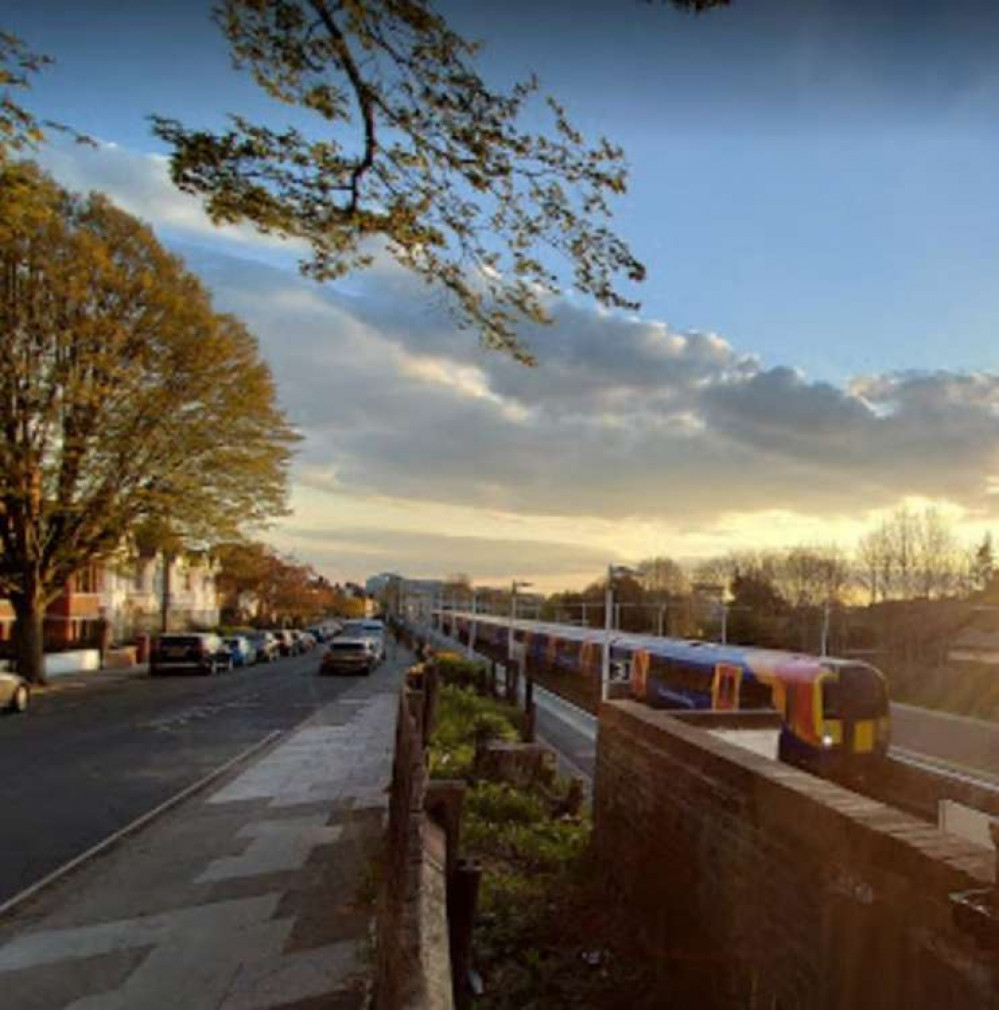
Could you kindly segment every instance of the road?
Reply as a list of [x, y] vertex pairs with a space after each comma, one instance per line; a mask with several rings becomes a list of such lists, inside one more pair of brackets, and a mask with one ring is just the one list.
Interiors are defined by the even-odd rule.
[[319, 650], [309, 654], [210, 678], [193, 676], [99, 680], [82, 688], [37, 695], [27, 715], [0, 718], [0, 903], [270, 734], [294, 726], [351, 686], [353, 678], [318, 677]]
[[895, 703], [892, 707], [892, 748], [905, 756], [915, 757], [948, 767], [973, 772], [999, 784], [999, 723], [940, 712], [903, 704]]

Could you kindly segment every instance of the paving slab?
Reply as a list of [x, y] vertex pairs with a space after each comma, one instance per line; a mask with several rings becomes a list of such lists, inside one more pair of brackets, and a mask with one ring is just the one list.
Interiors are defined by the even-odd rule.
[[0, 923], [0, 1002], [4, 1010], [261, 1010], [322, 1005], [347, 1008], [361, 1006], [369, 969], [368, 950], [372, 911], [361, 898], [362, 885], [380, 851], [386, 815], [399, 682], [409, 657], [400, 655], [284, 736], [271, 748], [41, 894]]

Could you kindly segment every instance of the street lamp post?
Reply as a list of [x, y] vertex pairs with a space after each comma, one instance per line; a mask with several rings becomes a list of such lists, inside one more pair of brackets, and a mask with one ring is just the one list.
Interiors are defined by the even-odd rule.
[[532, 583], [525, 581], [513, 580], [511, 584], [510, 614], [508, 640], [508, 659], [512, 659], [514, 650], [515, 638], [515, 625], [517, 614], [517, 595], [518, 589], [530, 587]]
[[[516, 705], [517, 697], [516, 687], [517, 681], [512, 674], [512, 665], [514, 660], [515, 632], [515, 626], [517, 615], [517, 592], [519, 588], [525, 588], [531, 586], [530, 582], [518, 580], [512, 580], [511, 588], [510, 619], [508, 641], [507, 681], [508, 700]], [[533, 692], [529, 688], [527, 703], [529, 707], [533, 700], [531, 696]], [[519, 665], [523, 664], [523, 652], [521, 652]]]
[[614, 609], [614, 580], [616, 576], [633, 574], [633, 570], [626, 566], [610, 564], [608, 568], [608, 573], [605, 594], [605, 620], [601, 677], [601, 701], [607, 700], [609, 693], [611, 641]]
[[474, 656], [477, 637], [477, 590], [473, 589], [471, 605], [471, 618], [467, 651], [468, 658], [472, 659]]

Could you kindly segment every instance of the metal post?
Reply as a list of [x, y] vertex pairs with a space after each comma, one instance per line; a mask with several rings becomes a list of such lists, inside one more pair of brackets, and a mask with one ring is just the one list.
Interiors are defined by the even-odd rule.
[[582, 608], [581, 627], [588, 627], [587, 603], [583, 601]]
[[614, 626], [617, 631], [621, 629], [621, 603], [615, 603], [614, 608]]
[[828, 645], [830, 614], [830, 608], [829, 601], [826, 599], [823, 609], [823, 620], [821, 632], [821, 650], [820, 654], [824, 657], [828, 655]]
[[727, 625], [728, 605], [722, 601], [721, 606], [722, 610], [721, 633], [721, 644], [727, 644]]
[[472, 598], [472, 613], [471, 626], [469, 632], [469, 639], [467, 653], [469, 660], [474, 657], [477, 634], [477, 621], [476, 617], [477, 611], [477, 591], [473, 589]]
[[657, 634], [660, 638], [664, 636], [664, 621], [666, 610], [666, 605], [660, 605], [657, 617]]
[[510, 611], [508, 641], [508, 661], [512, 660], [514, 649], [515, 636], [514, 632], [516, 617], [516, 604], [518, 583], [515, 579], [512, 583], [511, 592]]
[[602, 701], [607, 700], [609, 693], [610, 663], [611, 638], [613, 611], [613, 565], [608, 566], [607, 581], [605, 593], [605, 621], [601, 675], [601, 691], [600, 696]]

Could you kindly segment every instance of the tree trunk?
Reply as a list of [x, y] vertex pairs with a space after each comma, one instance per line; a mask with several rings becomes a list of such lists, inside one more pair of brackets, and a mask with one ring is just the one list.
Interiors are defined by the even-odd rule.
[[15, 597], [11, 601], [16, 617], [13, 631], [17, 672], [31, 683], [42, 684], [47, 682], [44, 667], [44, 641], [43, 628], [45, 608], [39, 597]]

